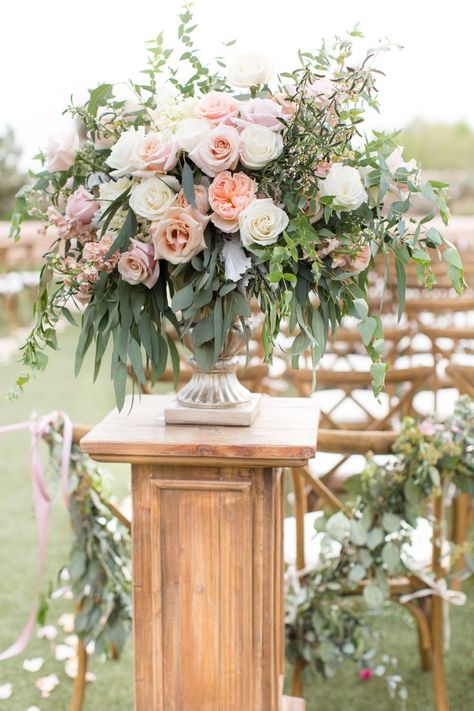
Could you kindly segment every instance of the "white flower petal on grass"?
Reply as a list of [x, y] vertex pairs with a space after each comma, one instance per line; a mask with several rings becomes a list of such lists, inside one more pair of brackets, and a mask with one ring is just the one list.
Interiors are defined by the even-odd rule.
[[39, 671], [42, 667], [44, 663], [44, 660], [41, 656], [36, 658], [24, 659], [22, 667], [26, 671], [31, 672], [35, 672]]
[[221, 258], [225, 265], [225, 278], [236, 283], [240, 279], [251, 266], [251, 258], [247, 257], [241, 244], [240, 240], [236, 235], [230, 239], [224, 239], [222, 249]]
[[[75, 657], [67, 660], [64, 667], [66, 675], [72, 679], [76, 679], [78, 672], [78, 659], [79, 658]], [[86, 681], [91, 683], [96, 681], [96, 676], [92, 671], [87, 671], [85, 677]]]
[[54, 640], [57, 637], [58, 631], [56, 627], [52, 625], [47, 625], [42, 627], [37, 630], [37, 636], [41, 639], [46, 639], [50, 641]]
[[0, 700], [6, 700], [10, 698], [12, 694], [13, 690], [13, 687], [11, 683], [6, 683], [2, 685], [0, 685]]
[[73, 634], [72, 634], [65, 637], [64, 642], [67, 645], [71, 647], [76, 648], [78, 644], [79, 639], [77, 635]]
[[58, 644], [55, 648], [55, 657], [57, 661], [64, 661], [68, 659], [72, 658], [76, 656], [76, 650], [72, 647], [65, 644]]
[[48, 698], [50, 695], [59, 684], [60, 683], [59, 679], [56, 674], [50, 674], [50, 675], [43, 677], [38, 678], [35, 683], [35, 685], [39, 690], [41, 694], [42, 698]]
[[60, 617], [58, 621], [59, 626], [63, 629], [64, 632], [68, 634], [74, 631], [74, 613], [63, 613]]
[[40, 711], [39, 707], [35, 706], [31, 706], [25, 711]]

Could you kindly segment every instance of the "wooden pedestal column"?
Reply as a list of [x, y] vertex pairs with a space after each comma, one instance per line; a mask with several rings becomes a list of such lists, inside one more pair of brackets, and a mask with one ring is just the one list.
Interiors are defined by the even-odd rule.
[[252, 427], [164, 426], [162, 414], [171, 397], [149, 395], [136, 400], [130, 415], [128, 402], [121, 413], [114, 411], [81, 441], [82, 449], [97, 460], [132, 463], [134, 652], [135, 658], [135, 707], [137, 711], [280, 711], [284, 658], [282, 525], [283, 513], [282, 466], [303, 466], [315, 453], [318, 414], [314, 401], [288, 398], [263, 398], [258, 417]]

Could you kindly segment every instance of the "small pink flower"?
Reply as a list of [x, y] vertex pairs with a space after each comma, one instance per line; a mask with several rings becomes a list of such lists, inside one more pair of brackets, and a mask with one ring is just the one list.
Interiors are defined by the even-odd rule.
[[80, 226], [84, 226], [90, 224], [94, 215], [100, 207], [99, 203], [95, 201], [94, 196], [81, 185], [68, 199], [66, 205], [66, 217], [71, 221]]
[[327, 77], [321, 77], [306, 86], [306, 96], [315, 99], [317, 104], [322, 108], [327, 108], [331, 102], [336, 90], [335, 84]]
[[155, 259], [153, 245], [140, 242], [132, 238], [130, 249], [122, 254], [118, 263], [118, 270], [124, 281], [132, 285], [137, 285], [143, 283], [147, 288], [151, 289], [156, 283], [159, 277], [160, 267], [158, 259]]
[[359, 670], [358, 674], [358, 678], [363, 681], [366, 681], [371, 680], [374, 674], [373, 670], [370, 668], [363, 668]]
[[366, 243], [355, 256], [351, 257], [347, 254], [345, 261], [345, 270], [349, 272], [359, 273], [365, 270], [368, 266], [370, 261], [371, 255], [370, 244]]
[[215, 91], [211, 91], [200, 100], [195, 110], [195, 116], [206, 120], [213, 125], [224, 123], [230, 124], [234, 118], [238, 116], [240, 108], [240, 102], [232, 97], [230, 93]]
[[436, 434], [437, 429], [436, 425], [432, 422], [428, 420], [425, 420], [419, 424], [419, 429], [421, 433], [425, 436], [432, 436]]
[[284, 117], [283, 107], [278, 103], [270, 99], [256, 98], [244, 103], [241, 108], [240, 117], [235, 119], [235, 125], [241, 128], [245, 128], [251, 125], [261, 125], [266, 127], [273, 131], [282, 131], [285, 125], [278, 119]]

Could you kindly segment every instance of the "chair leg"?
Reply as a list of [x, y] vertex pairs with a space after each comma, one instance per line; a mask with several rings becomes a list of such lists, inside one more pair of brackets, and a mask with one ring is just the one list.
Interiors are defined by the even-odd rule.
[[[451, 539], [454, 544], [461, 547], [465, 544], [467, 535], [469, 514], [469, 496], [465, 493], [461, 493], [453, 499], [452, 506], [452, 530]], [[460, 590], [461, 586], [461, 581], [459, 574], [464, 570], [464, 556], [460, 554], [453, 567], [453, 572], [456, 574], [451, 584], [452, 589], [456, 590]]]
[[415, 602], [408, 602], [403, 605], [408, 609], [415, 619], [417, 627], [418, 639], [419, 646], [420, 660], [422, 670], [427, 671], [432, 670], [432, 640], [430, 627], [427, 616], [426, 611]]
[[294, 511], [296, 523], [296, 565], [298, 570], [303, 570], [305, 567], [305, 548], [304, 525], [304, 516], [307, 511], [307, 507], [305, 485], [305, 481], [300, 469], [292, 468], [291, 473], [293, 485], [294, 499], [295, 502]]
[[294, 666], [292, 688], [292, 696], [299, 697], [303, 697], [303, 671], [305, 666], [305, 662], [302, 657], [298, 656]]
[[[436, 711], [449, 711], [445, 679], [443, 628], [444, 603], [440, 595], [433, 595], [431, 602], [431, 621], [432, 655], [433, 686]], [[443, 495], [434, 498], [434, 517], [435, 521], [433, 529], [433, 572], [437, 580], [445, 575], [442, 563], [442, 523], [445, 515]]]

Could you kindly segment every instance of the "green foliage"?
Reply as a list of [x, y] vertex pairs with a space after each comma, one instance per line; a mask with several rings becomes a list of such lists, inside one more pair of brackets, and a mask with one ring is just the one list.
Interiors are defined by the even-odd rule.
[[[367, 612], [380, 610], [389, 598], [389, 578], [403, 574], [412, 574], [403, 552], [403, 546], [408, 542], [417, 518], [433, 495], [441, 495], [440, 487], [452, 481], [461, 491], [474, 492], [474, 401], [465, 396], [459, 399], [452, 416], [443, 421], [428, 420], [418, 426], [412, 418], [405, 419], [400, 435], [393, 446], [393, 458], [382, 466], [369, 457], [366, 468], [345, 483], [353, 502], [348, 516], [340, 511], [316, 520], [317, 531], [323, 534], [320, 558], [317, 569], [309, 573], [305, 570], [304, 587], [297, 586], [290, 589], [287, 599], [287, 639], [290, 658], [300, 656], [317, 672], [332, 675], [335, 667], [349, 657], [360, 665], [371, 664], [377, 644]], [[363, 580], [363, 607], [359, 601], [349, 603], [344, 597], [344, 592], [355, 591]], [[397, 690], [402, 699], [406, 692], [402, 686]], [[352, 650], [350, 654], [342, 653], [348, 649]], [[339, 553], [335, 555], [335, 544]]]
[[[131, 629], [131, 556], [129, 531], [120, 523], [103, 502], [104, 483], [102, 470], [87, 456], [83, 454], [77, 445], [72, 445], [70, 461], [70, 516], [73, 539], [69, 561], [66, 566], [74, 598], [76, 612], [75, 619], [75, 632], [87, 642], [94, 641], [97, 653], [103, 652], [108, 655], [120, 653]], [[59, 467], [62, 448], [62, 424], [58, 422], [47, 436], [47, 440], [53, 465]]]

